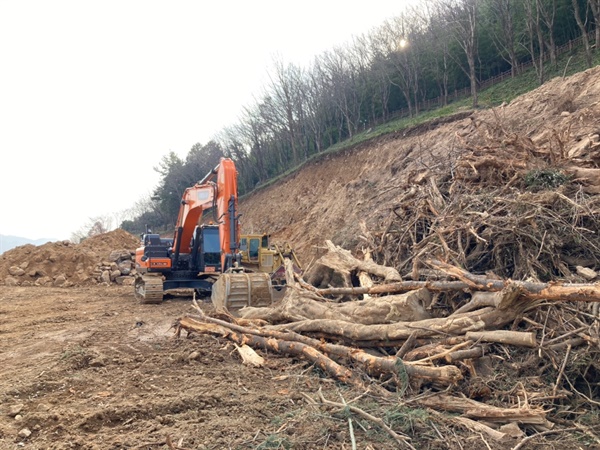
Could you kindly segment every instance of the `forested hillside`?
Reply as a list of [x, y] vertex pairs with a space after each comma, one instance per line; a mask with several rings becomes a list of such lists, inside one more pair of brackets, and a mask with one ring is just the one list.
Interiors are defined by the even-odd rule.
[[[167, 231], [173, 225], [183, 190], [208, 172], [222, 155], [233, 157], [239, 171], [240, 194], [247, 193], [277, 176], [324, 152], [422, 121], [424, 110], [440, 109], [430, 116], [449, 114], [462, 106], [477, 108], [497, 105], [541, 84], [554, 76], [570, 74], [598, 63], [600, 43], [600, 0], [431, 0], [423, 2], [365, 34], [316, 56], [310, 66], [302, 67], [277, 59], [270, 70], [269, 82], [254, 103], [246, 106], [237, 122], [225, 127], [210, 143], [195, 145], [184, 160], [172, 152], [156, 164], [162, 178], [153, 198], [137, 204], [121, 227], [136, 234], [146, 226]], [[499, 82], [503, 85], [488, 96], [482, 89]]]

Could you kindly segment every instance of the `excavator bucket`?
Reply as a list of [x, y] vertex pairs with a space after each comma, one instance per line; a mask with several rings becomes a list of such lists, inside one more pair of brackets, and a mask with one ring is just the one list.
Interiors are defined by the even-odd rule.
[[271, 282], [271, 276], [267, 273], [243, 272], [227, 272], [220, 275], [212, 287], [211, 300], [216, 310], [220, 311], [224, 310], [235, 311], [247, 306], [260, 307], [269, 306], [273, 303], [274, 297], [273, 288]]

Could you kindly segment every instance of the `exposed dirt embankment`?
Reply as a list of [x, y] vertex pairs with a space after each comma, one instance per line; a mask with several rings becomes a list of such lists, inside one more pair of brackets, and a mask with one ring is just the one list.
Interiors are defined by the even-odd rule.
[[[361, 221], [366, 222], [368, 230], [376, 230], [385, 227], [398, 201], [412, 186], [427, 184], [432, 177], [452, 183], [457, 162], [467, 153], [477, 149], [481, 158], [494, 155], [493, 141], [501, 148], [510, 137], [528, 140], [540, 155], [546, 155], [544, 166], [553, 160], [589, 193], [600, 192], [599, 158], [600, 68], [596, 67], [565, 80], [558, 78], [508, 104], [492, 109], [459, 114], [455, 118], [421, 126], [363, 144], [337, 154], [325, 156], [304, 166], [300, 171], [273, 185], [255, 192], [241, 201], [242, 225], [244, 230], [271, 232], [274, 239], [289, 240], [307, 264], [318, 252], [317, 248], [326, 238], [346, 248], [354, 249], [361, 244]], [[472, 166], [472, 183], [485, 183], [487, 173]], [[525, 171], [533, 169], [541, 161], [531, 160]]]

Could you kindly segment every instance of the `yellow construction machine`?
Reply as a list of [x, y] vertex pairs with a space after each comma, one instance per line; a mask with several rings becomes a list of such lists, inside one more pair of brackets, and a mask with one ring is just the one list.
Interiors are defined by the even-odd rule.
[[272, 285], [278, 287], [285, 285], [286, 281], [285, 274], [285, 259], [291, 260], [294, 272], [298, 274], [302, 274], [302, 268], [298, 258], [293, 249], [287, 242], [281, 243], [271, 243], [269, 234], [241, 234], [240, 240], [241, 264], [250, 271], [270, 274]]

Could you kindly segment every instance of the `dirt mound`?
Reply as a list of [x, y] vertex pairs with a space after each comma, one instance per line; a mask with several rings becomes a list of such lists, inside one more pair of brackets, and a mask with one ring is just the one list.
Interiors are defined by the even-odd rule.
[[30, 244], [14, 248], [0, 255], [0, 283], [11, 285], [29, 286], [36, 285], [49, 285], [66, 287], [76, 285], [96, 284], [100, 282], [112, 282], [127, 283], [126, 278], [132, 274], [133, 265], [132, 256], [135, 249], [139, 244], [139, 239], [121, 229], [112, 231], [89, 238], [79, 244], [74, 244], [69, 241], [50, 242], [40, 246], [35, 246]]
[[134, 250], [140, 246], [140, 238], [133, 235], [121, 229], [116, 229], [116, 230], [98, 235], [88, 238], [81, 242], [80, 247], [91, 250], [105, 259], [109, 258], [111, 252], [117, 249], [123, 249]]

